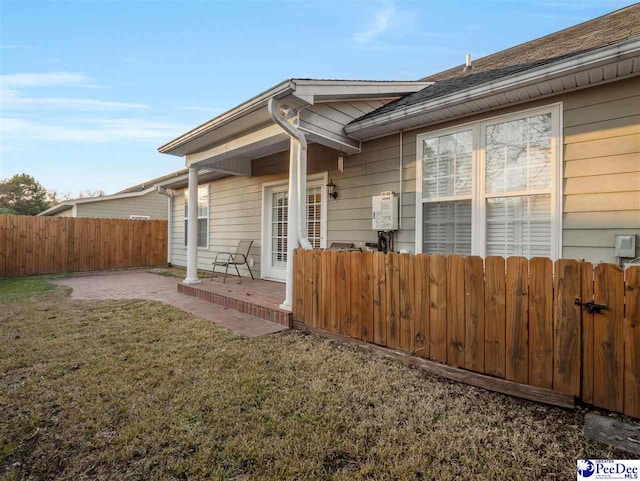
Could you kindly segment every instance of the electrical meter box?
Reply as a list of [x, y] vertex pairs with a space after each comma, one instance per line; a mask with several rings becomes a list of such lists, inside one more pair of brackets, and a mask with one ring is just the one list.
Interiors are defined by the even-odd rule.
[[383, 192], [381, 195], [372, 197], [372, 230], [379, 231], [394, 231], [398, 230], [398, 196], [392, 192]]

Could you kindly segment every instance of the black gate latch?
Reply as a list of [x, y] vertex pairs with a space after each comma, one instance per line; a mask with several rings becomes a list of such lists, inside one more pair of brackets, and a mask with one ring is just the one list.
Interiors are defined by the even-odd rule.
[[607, 309], [607, 306], [599, 304], [592, 302], [581, 302], [580, 298], [575, 298], [574, 304], [578, 306], [582, 306], [586, 308], [588, 313], [595, 314], [593, 313], [598, 314]]

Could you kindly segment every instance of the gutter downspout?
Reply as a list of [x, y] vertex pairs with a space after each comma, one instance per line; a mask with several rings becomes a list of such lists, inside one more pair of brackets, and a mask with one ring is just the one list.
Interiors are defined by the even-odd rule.
[[[312, 249], [306, 234], [306, 226], [305, 209], [299, 209], [299, 199], [306, 199], [306, 176], [307, 144], [305, 135], [294, 126], [281, 114], [278, 102], [275, 98], [270, 98], [268, 104], [268, 109], [271, 119], [285, 131], [290, 137], [290, 150], [288, 215], [287, 234], [287, 258], [286, 281], [286, 298], [279, 308], [291, 311], [293, 300], [293, 251], [301, 245], [305, 249]], [[305, 174], [303, 178], [300, 174], [300, 170]], [[299, 196], [300, 191], [304, 192], [303, 196]]]
[[[292, 145], [295, 143], [295, 159], [297, 166], [297, 191], [300, 205], [306, 198], [307, 160], [307, 143], [305, 134], [292, 124], [285, 119], [280, 112], [278, 102], [274, 97], [269, 100], [268, 108], [271, 118], [291, 137]], [[308, 239], [306, 224], [306, 209], [298, 209], [298, 224], [297, 232], [298, 240], [302, 248], [309, 250], [314, 249]], [[292, 154], [294, 153], [292, 148]]]
[[165, 195], [168, 199], [168, 221], [167, 254], [167, 263], [170, 267], [171, 263], [172, 252], [173, 230], [173, 205], [174, 201], [173, 190], [164, 188], [160, 186], [157, 186], [157, 192], [161, 195]]
[[403, 170], [404, 166], [403, 161], [403, 132], [404, 131], [400, 130], [399, 135], [399, 165], [400, 169], [399, 174], [399, 197], [398, 201], [399, 219], [398, 228], [402, 230], [402, 208], [403, 186]]

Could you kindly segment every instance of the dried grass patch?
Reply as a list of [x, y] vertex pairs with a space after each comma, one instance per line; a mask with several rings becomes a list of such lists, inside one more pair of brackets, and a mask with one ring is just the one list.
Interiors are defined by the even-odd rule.
[[446, 381], [349, 347], [295, 331], [254, 339], [240, 338], [206, 321], [160, 303], [121, 301], [71, 301], [65, 289], [57, 288], [9, 298], [0, 292], [0, 472], [8, 479], [296, 479], [563, 479], [574, 478], [577, 457], [605, 458], [620, 454], [585, 439], [581, 433], [583, 414], [519, 400]]

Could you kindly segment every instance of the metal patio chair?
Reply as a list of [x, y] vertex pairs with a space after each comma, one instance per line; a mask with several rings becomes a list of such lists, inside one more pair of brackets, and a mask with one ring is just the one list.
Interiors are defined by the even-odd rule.
[[226, 279], [228, 272], [229, 265], [233, 265], [237, 273], [239, 278], [241, 277], [238, 269], [238, 265], [246, 265], [253, 281], [255, 279], [248, 262], [248, 257], [250, 249], [254, 241], [250, 240], [243, 240], [238, 243], [235, 253], [229, 252], [218, 252], [212, 264], [212, 270], [211, 281], [216, 275], [215, 270], [217, 266], [224, 266], [225, 268], [223, 283], [226, 283]]

